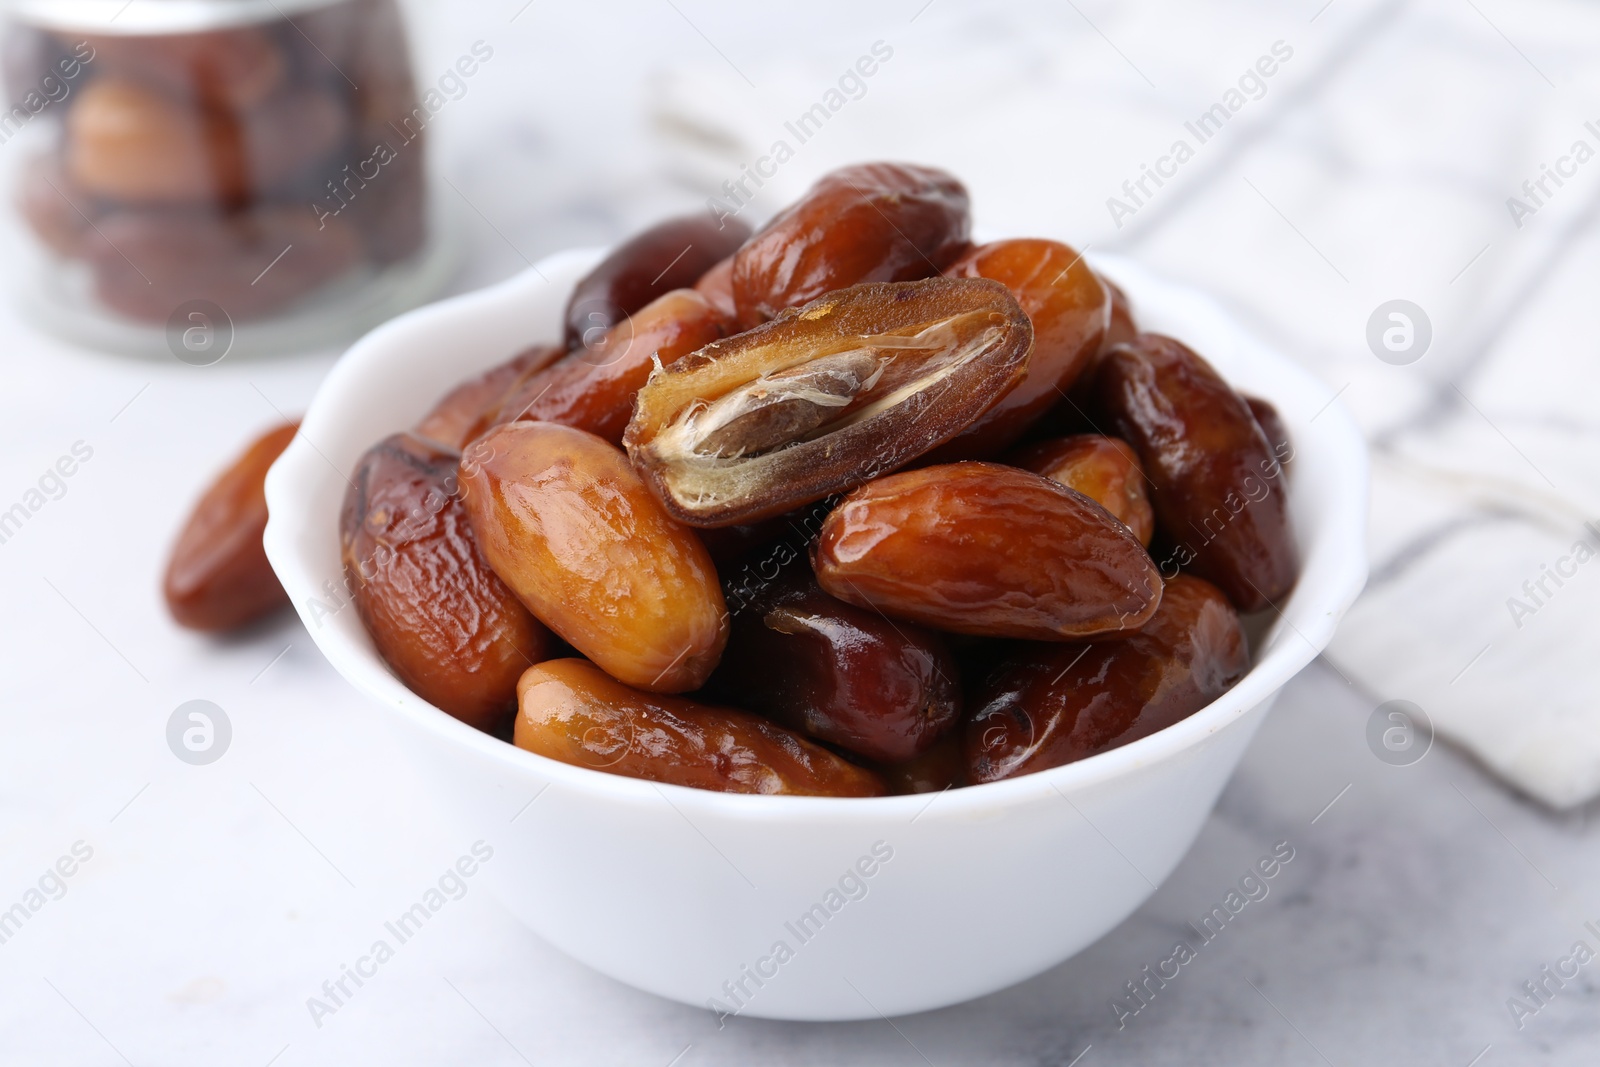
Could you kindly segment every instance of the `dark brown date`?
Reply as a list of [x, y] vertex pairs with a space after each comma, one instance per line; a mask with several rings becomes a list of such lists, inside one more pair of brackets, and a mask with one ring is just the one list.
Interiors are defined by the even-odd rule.
[[478, 376], [463, 382], [444, 397], [417, 425], [415, 433], [452, 448], [460, 450], [486, 430], [507, 396], [521, 381], [545, 368], [566, 353], [556, 345], [534, 345], [504, 363], [498, 365]]
[[1015, 239], [994, 242], [971, 249], [943, 272], [950, 277], [987, 277], [1006, 285], [1030, 319], [1034, 330], [1034, 342], [1026, 376], [973, 424], [927, 457], [933, 462], [991, 458], [1018, 439], [1041, 415], [1058, 402], [1098, 352], [1109, 323], [1111, 300], [1104, 284], [1076, 251], [1061, 242], [1039, 239]]
[[548, 421], [584, 430], [619, 444], [633, 410], [636, 395], [649, 377], [656, 360], [667, 364], [722, 337], [723, 319], [700, 294], [691, 289], [680, 289], [664, 294], [604, 334], [591, 348], [580, 348], [546, 370], [524, 379], [506, 398], [493, 422]]
[[970, 228], [969, 201], [965, 187], [953, 176], [934, 168], [888, 163], [848, 166], [822, 177], [801, 200], [784, 210], [737, 252], [733, 268], [733, 292], [742, 327], [751, 328], [785, 310], [858, 283], [905, 281], [937, 275], [966, 247]]
[[913, 758], [954, 725], [961, 709], [955, 661], [939, 636], [914, 625], [893, 623], [879, 613], [849, 605], [822, 592], [804, 564], [796, 564], [735, 615], [722, 663], [707, 685], [715, 697], [877, 762], [899, 762]]
[[812, 554], [821, 588], [840, 599], [939, 630], [975, 635], [1058, 641], [1111, 636], [1137, 629], [1153, 615], [1161, 595], [1160, 578], [1153, 562], [1129, 529], [1091, 499], [1037, 474], [998, 464], [969, 462], [903, 472], [871, 482], [848, 495], [827, 518]]
[[698, 279], [721, 260], [729, 256], [751, 235], [748, 225], [728, 218], [720, 223], [703, 213], [667, 220], [645, 230], [617, 247], [575, 286], [565, 312], [565, 343], [569, 349], [597, 346], [608, 331], [662, 295], [676, 289], [694, 287]]
[[708, 346], [654, 374], [638, 394], [637, 407], [623, 440], [636, 466], [671, 513], [684, 522], [707, 527], [746, 523], [786, 512], [894, 469], [952, 437], [987, 409], [1023, 374], [1033, 328], [1004, 285], [984, 279], [930, 278], [918, 282], [866, 284], [835, 292], [759, 327]]
[[1012, 454], [1005, 459], [1008, 464], [1034, 472], [1077, 491], [1096, 501], [1131, 530], [1143, 546], [1149, 546], [1154, 530], [1154, 515], [1146, 490], [1146, 478], [1137, 456], [1127, 443], [1119, 439], [1093, 434], [1081, 434], [1039, 443]]
[[1033, 645], [1020, 650], [989, 680], [976, 712], [964, 726], [963, 745], [967, 772], [973, 782], [995, 781], [1063, 765], [1145, 737], [1199, 711], [1237, 683], [1249, 669], [1248, 649], [1238, 615], [1219, 590], [1200, 579], [1181, 575], [1168, 583], [1157, 612], [1138, 633], [1117, 641], [1088, 644]]
[[299, 425], [292, 422], [275, 428], [260, 437], [208, 487], [186, 521], [173, 548], [163, 582], [164, 597], [172, 617], [186, 628], [219, 633], [241, 627], [284, 606], [289, 601], [266, 557], [261, 539], [268, 519], [264, 490], [266, 472], [294, 437]]
[[1172, 338], [1148, 333], [1105, 354], [1094, 381], [1095, 400], [1116, 433], [1134, 447], [1150, 480], [1152, 504], [1163, 531], [1175, 546], [1163, 571], [1169, 575], [1179, 566], [1215, 583], [1241, 611], [1258, 611], [1285, 597], [1295, 583], [1298, 566], [1278, 459], [1246, 403], [1203, 358]]
[[1291, 439], [1276, 407], [1264, 399], [1243, 394], [1245, 400], [1279, 462], [1287, 470], [1293, 457], [1293, 448]]
[[288, 67], [285, 52], [264, 27], [248, 27], [186, 34], [156, 35], [89, 35], [83, 38], [93, 50], [92, 68], [107, 75], [130, 78], [211, 109], [254, 108], [285, 83]]
[[920, 754], [904, 762], [877, 766], [877, 770], [884, 780], [891, 795], [935, 793], [967, 785], [961, 731], [953, 730], [946, 733]]
[[883, 783], [871, 771], [856, 766], [803, 737], [749, 713], [631, 689], [582, 659], [552, 660], [527, 670], [517, 685], [519, 708], [513, 736], [518, 747], [568, 764], [646, 780], [722, 792], [830, 796], [875, 796], [884, 793]]
[[344, 501], [340, 523], [342, 558], [358, 612], [380, 655], [407, 686], [425, 700], [474, 727], [493, 733], [503, 730], [514, 712], [517, 679], [525, 669], [546, 657], [550, 636], [493, 571], [475, 541], [457, 485], [458, 452], [405, 432], [391, 436], [369, 450], [357, 465]]

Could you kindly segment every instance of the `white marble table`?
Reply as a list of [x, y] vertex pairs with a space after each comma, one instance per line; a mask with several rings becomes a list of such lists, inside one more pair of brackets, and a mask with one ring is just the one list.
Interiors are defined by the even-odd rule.
[[[1591, 963], [1518, 1026], [1506, 1003], [1600, 927], [1600, 863], [1589, 805], [1560, 816], [1518, 796], [1444, 742], [1409, 768], [1381, 763], [1364, 740], [1371, 709], [1397, 692], [1363, 692], [1322, 661], [1289, 686], [1186, 861], [1145, 907], [1086, 953], [1031, 982], [969, 1005], [888, 1022], [818, 1025], [731, 1021], [632, 991], [569, 961], [527, 933], [480, 890], [468, 890], [319, 1028], [305, 1002], [461, 851], [372, 711], [349, 692], [290, 618], [221, 644], [182, 633], [166, 619], [156, 594], [161, 557], [197, 486], [250, 431], [306, 404], [332, 355], [193, 367], [97, 357], [31, 334], [8, 315], [0, 325], [0, 505], [9, 505], [80, 440], [93, 455], [0, 551], [0, 910], [19, 900], [76, 847], [36, 913], [0, 946], [0, 1064], [680, 1064], [1440, 1064], [1592, 1064], [1600, 1050], [1600, 963]], [[717, 184], [675, 121], [700, 86], [747, 75], [778, 113], [806, 106], [805, 69], [842, 69], [875, 40], [893, 41], [896, 59], [782, 180], [793, 185], [880, 139], [883, 153], [970, 167], [983, 218], [998, 227], [1037, 226], [1124, 250], [1216, 291], [1272, 338], [1295, 348], [1378, 429], [1386, 396], [1428, 384], [1374, 375], [1359, 332], [1369, 310], [1401, 282], [1426, 292], [1443, 337], [1461, 338], [1505, 277], [1530, 280], [1523, 302], [1593, 300], [1562, 289], [1564, 265], [1595, 259], [1587, 229], [1506, 238], [1501, 171], [1523, 173], [1582, 106], [1592, 19], [1575, 5], [1316, 3], [1110, 4], [1014, 6], [809, 4], [771, 12], [706, 0], [588, 6], [475, 0], [428, 13], [427, 60], [440, 68], [477, 38], [492, 42], [497, 56], [439, 122], [446, 171], [466, 203], [468, 262], [455, 287], [482, 285], [557, 247], [611, 239], [663, 212], [695, 208]], [[1263, 101], [1279, 118], [1194, 161], [1195, 173], [1118, 232], [1102, 201], [1142, 159], [1102, 117], [1175, 127], [1276, 38], [1292, 40], [1307, 77], [1274, 84]], [[1278, 841], [1295, 849], [1286, 869], [1122, 1028], [1111, 1004]], [[1016, 128], [1014, 118], [952, 112], [926, 124], [882, 124], [896, 93], [960, 82], [1038, 86], [1037, 144], [986, 135]], [[163, 732], [175, 706], [199, 697], [225, 707], [235, 734], [223, 760], [197, 768], [174, 759]], [[1431, 157], [1377, 122], [1385, 110], [1464, 142], [1454, 154]], [[1405, 241], [1406, 219], [1431, 210], [1450, 216], [1458, 238], [1447, 247]], [[1448, 284], [1486, 241], [1503, 269], [1464, 294]], [[1350, 158], [1348, 144], [1382, 137], [1398, 178]], [[1350, 334], [1308, 332], [1298, 317], [1332, 310]], [[1000, 903], [972, 922], [1026, 927]], [[1563, 90], [1544, 101], [1543, 69]]]

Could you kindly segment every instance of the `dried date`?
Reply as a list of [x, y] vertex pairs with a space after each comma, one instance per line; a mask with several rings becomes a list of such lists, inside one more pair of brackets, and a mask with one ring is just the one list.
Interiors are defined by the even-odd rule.
[[1146, 478], [1137, 456], [1127, 443], [1118, 439], [1095, 434], [1081, 434], [1039, 443], [1008, 456], [1006, 463], [1041, 475], [1077, 491], [1094, 500], [1127, 526], [1145, 547], [1149, 546], [1154, 530], [1154, 515], [1146, 490]]
[[648, 484], [675, 517], [697, 526], [735, 525], [777, 515], [843, 490], [909, 461], [953, 436], [979, 416], [1023, 374], [1033, 328], [1004, 285], [984, 279], [930, 278], [923, 281], [862, 285], [835, 292], [754, 329], [708, 346], [656, 372], [642, 389], [623, 443]]
[[839, 599], [939, 630], [973, 635], [1059, 641], [1112, 636], [1137, 629], [1154, 614], [1162, 591], [1154, 563], [1128, 528], [1089, 498], [1037, 474], [998, 464], [967, 462], [903, 472], [871, 482], [847, 496], [828, 517], [813, 551], [813, 564], [822, 588]]
[[1138, 633], [1117, 641], [1090, 644], [1034, 645], [1019, 650], [990, 680], [962, 734], [966, 768], [972, 782], [986, 782], [1028, 774], [1069, 763], [1150, 735], [1200, 710], [1234, 685], [1249, 670], [1248, 649], [1237, 613], [1218, 589], [1203, 580], [1183, 575], [1169, 581], [1156, 613]]
[[565, 763], [651, 781], [724, 792], [826, 796], [872, 796], [884, 793], [882, 782], [871, 771], [856, 766], [811, 741], [747, 712], [631, 689], [584, 660], [552, 660], [528, 670], [518, 684], [519, 708], [513, 736], [518, 747]]

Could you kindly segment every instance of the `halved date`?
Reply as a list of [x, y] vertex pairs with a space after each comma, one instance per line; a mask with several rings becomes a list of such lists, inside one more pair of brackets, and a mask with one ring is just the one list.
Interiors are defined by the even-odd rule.
[[1006, 285], [1030, 319], [1035, 335], [1026, 376], [963, 432], [928, 457], [935, 462], [990, 458], [1022, 436], [1028, 427], [1064, 396], [1082, 371], [1099, 352], [1109, 322], [1111, 302], [1106, 286], [1075, 250], [1060, 242], [1041, 239], [1012, 239], [989, 243], [970, 250], [943, 272], [950, 277], [987, 277]]
[[701, 527], [732, 525], [778, 515], [894, 469], [955, 435], [979, 416], [1024, 374], [1033, 331], [1027, 317], [1003, 285], [984, 279], [932, 278], [914, 282], [859, 285], [830, 294], [750, 331], [716, 342], [652, 375], [641, 391], [623, 443], [648, 484], [675, 517]]
[[218, 633], [243, 626], [284, 606], [289, 600], [267, 559], [261, 539], [268, 519], [264, 490], [265, 474], [297, 433], [298, 423], [280, 425], [261, 436], [209, 486], [187, 519], [172, 550], [162, 587], [170, 614], [183, 627]]
[[736, 220], [723, 219], [720, 223], [704, 213], [665, 220], [622, 243], [575, 285], [565, 312], [565, 342], [567, 349], [594, 347], [607, 332], [659, 297], [672, 290], [694, 286], [697, 280], [717, 263], [732, 254], [750, 236], [750, 227]]
[[1237, 613], [1218, 589], [1203, 580], [1181, 575], [1168, 583], [1157, 611], [1138, 633], [1117, 641], [1088, 644], [1033, 645], [1020, 650], [988, 681], [975, 713], [964, 726], [963, 743], [967, 773], [974, 782], [995, 781], [1063, 765], [1152, 734], [1200, 710], [1234, 685], [1249, 669], [1247, 644]]
[[460, 467], [467, 512], [487, 561], [530, 610], [578, 650], [625, 684], [657, 692], [682, 692], [700, 687], [716, 665], [727, 639], [727, 615], [713, 562], [695, 534], [667, 516], [616, 447], [589, 433], [556, 424], [519, 422], [499, 426], [470, 445]]
[[556, 422], [598, 435], [613, 443], [619, 442], [633, 409], [636, 393], [649, 377], [657, 360], [667, 364], [722, 337], [723, 320], [702, 295], [688, 288], [666, 293], [604, 334], [592, 347], [581, 348], [541, 372], [525, 377], [505, 398], [490, 424], [522, 420]]
[[533, 345], [510, 360], [458, 385], [439, 402], [416, 426], [415, 433], [457, 450], [463, 448], [485, 430], [501, 407], [507, 395], [521, 380], [545, 368], [565, 353], [556, 345]]
[[742, 327], [751, 328], [783, 311], [839, 289], [862, 283], [904, 281], [936, 275], [966, 247], [970, 228], [969, 199], [965, 187], [952, 175], [934, 168], [888, 163], [847, 166], [822, 177], [800, 200], [783, 211], [738, 251], [733, 266], [733, 292]]
[[547, 656], [551, 636], [493, 572], [473, 536], [457, 486], [458, 452], [405, 432], [389, 437], [368, 451], [358, 464], [341, 513], [341, 555], [357, 609], [380, 654], [405, 684], [424, 699], [467, 724], [495, 733], [509, 723], [515, 703], [515, 685], [523, 670]]
[[1034, 472], [1077, 491], [1094, 500], [1130, 529], [1143, 545], [1149, 546], [1154, 530], [1154, 515], [1146, 490], [1146, 478], [1137, 456], [1129, 445], [1120, 439], [1094, 434], [1080, 434], [1043, 442], [1009, 455], [1005, 460], [1008, 464]]
[[518, 683], [519, 710], [513, 736], [518, 747], [564, 763], [652, 781], [723, 792], [834, 796], [875, 796], [884, 793], [883, 783], [870, 771], [856, 766], [811, 741], [748, 712], [630, 689], [583, 659], [552, 660], [529, 669]]
[[828, 517], [813, 551], [813, 564], [822, 588], [837, 598], [936, 629], [973, 635], [1060, 641], [1114, 635], [1137, 629], [1154, 614], [1162, 592], [1155, 565], [1129, 529], [1091, 499], [1037, 474], [998, 464], [968, 462], [899, 473], [871, 482], [847, 496]]
[[1257, 611], [1284, 597], [1295, 584], [1298, 562], [1288, 518], [1281, 464], [1246, 402], [1203, 359], [1175, 339], [1148, 333], [1107, 353], [1097, 368], [1094, 397], [1117, 434], [1134, 446], [1150, 480], [1153, 507], [1166, 536], [1174, 543], [1167, 572], [1185, 567], [1216, 584], [1241, 611]]
[[818, 588], [808, 568], [802, 564], [785, 572], [734, 618], [728, 646], [707, 691], [731, 703], [875, 761], [899, 762], [916, 756], [956, 723], [960, 708], [956, 663], [939, 635], [910, 624], [895, 624], [880, 614], [839, 601]]

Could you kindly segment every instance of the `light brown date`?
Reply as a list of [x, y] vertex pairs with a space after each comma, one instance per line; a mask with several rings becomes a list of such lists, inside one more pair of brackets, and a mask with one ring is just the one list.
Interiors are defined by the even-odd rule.
[[970, 228], [969, 201], [965, 187], [950, 174], [933, 168], [889, 163], [871, 163], [842, 168], [821, 178], [799, 202], [784, 210], [738, 250], [733, 267], [733, 292], [742, 327], [751, 328], [785, 310], [858, 283], [906, 281], [936, 275], [966, 247]]
[[615, 678], [636, 688], [669, 693], [698, 689], [715, 668], [727, 639], [727, 615], [713, 562], [693, 532], [670, 519], [616, 447], [591, 433], [551, 423], [519, 422], [498, 426], [468, 447], [461, 466], [467, 513], [490, 565], [539, 619]]
[[1120, 439], [1094, 434], [1081, 434], [1039, 443], [1009, 455], [1005, 460], [1008, 464], [1039, 474], [1093, 499], [1129, 528], [1144, 546], [1149, 546], [1154, 530], [1154, 514], [1147, 495], [1145, 474], [1133, 449]]
[[409, 689], [447, 713], [491, 734], [502, 731], [513, 715], [516, 682], [524, 670], [549, 654], [550, 635], [494, 573], [474, 539], [457, 486], [458, 453], [412, 434], [394, 434], [369, 450], [357, 464], [341, 513], [341, 555], [358, 612], [379, 653]]
[[506, 397], [523, 379], [544, 369], [565, 353], [556, 345], [534, 345], [504, 363], [498, 365], [478, 376], [463, 382], [444, 397], [417, 425], [416, 432], [421, 436], [459, 450], [463, 448], [489, 427], [490, 421], [499, 411]]
[[1204, 360], [1175, 339], [1148, 333], [1107, 353], [1098, 368], [1094, 385], [1095, 401], [1116, 433], [1134, 447], [1150, 480], [1152, 504], [1161, 527], [1174, 546], [1162, 566], [1165, 577], [1184, 567], [1216, 584], [1241, 611], [1258, 611], [1285, 597], [1295, 583], [1298, 566], [1279, 462], [1246, 402]]
[[960, 712], [960, 690], [955, 661], [940, 636], [915, 625], [894, 623], [877, 612], [847, 604], [821, 591], [805, 564], [797, 562], [733, 616], [731, 636], [720, 666], [708, 684], [708, 691], [730, 703], [877, 762], [897, 762], [911, 759], [953, 727]]
[[719, 223], [706, 213], [670, 219], [647, 229], [617, 247], [574, 287], [565, 312], [565, 345], [570, 349], [596, 347], [607, 333], [654, 300], [671, 291], [695, 286], [700, 277], [733, 252], [751, 235], [748, 225], [728, 218]]
[[928, 278], [923, 281], [861, 285], [834, 292], [760, 327], [707, 346], [654, 374], [642, 390], [623, 441], [633, 461], [670, 513], [685, 522], [708, 527], [746, 523], [786, 512], [894, 469], [953, 436], [989, 408], [1023, 373], [1033, 328], [1004, 285], [984, 279]]
[[934, 462], [991, 458], [1018, 439], [1036, 420], [1061, 399], [1098, 352], [1110, 321], [1111, 298], [1103, 282], [1075, 250], [1059, 242], [1041, 239], [1011, 239], [978, 246], [962, 256], [943, 272], [950, 277], [987, 277], [1006, 285], [1031, 321], [1035, 336], [1026, 376], [968, 428], [927, 457]]
[[996, 464], [968, 462], [904, 472], [875, 480], [849, 494], [830, 515], [813, 550], [813, 564], [822, 588], [839, 599], [935, 629], [974, 635], [1058, 641], [1112, 636], [1138, 629], [1155, 611], [1161, 595], [1160, 578], [1153, 562], [1129, 529], [1088, 497], [1034, 473]]
[[268, 518], [264, 490], [266, 472], [298, 432], [297, 422], [276, 427], [253, 442], [206, 490], [187, 519], [172, 550], [162, 588], [170, 614], [180, 625], [200, 631], [221, 632], [242, 627], [285, 606], [289, 600], [268, 561], [261, 541]]
[[604, 334], [591, 348], [581, 348], [547, 369], [524, 379], [505, 399], [493, 422], [546, 421], [579, 428], [618, 444], [633, 412], [635, 397], [658, 361], [667, 364], [722, 337], [723, 319], [699, 293], [691, 289], [678, 289], [663, 295]]
[[701, 294], [718, 314], [731, 326], [737, 321], [737, 313], [732, 286], [733, 255], [729, 255], [706, 271], [694, 284], [694, 289]]
[[875, 796], [884, 793], [883, 783], [870, 771], [856, 766], [803, 737], [747, 712], [631, 689], [584, 660], [562, 658], [528, 669], [518, 684], [519, 709], [513, 737], [518, 747], [565, 763], [646, 780], [722, 792], [830, 796]]
[[963, 744], [967, 772], [973, 782], [995, 781], [1063, 765], [1155, 733], [1202, 709], [1239, 681], [1249, 668], [1248, 649], [1238, 616], [1222, 593], [1204, 580], [1182, 575], [1168, 582], [1157, 611], [1138, 633], [1119, 640], [1092, 644], [1032, 645], [1019, 650], [990, 680], [964, 729]]

